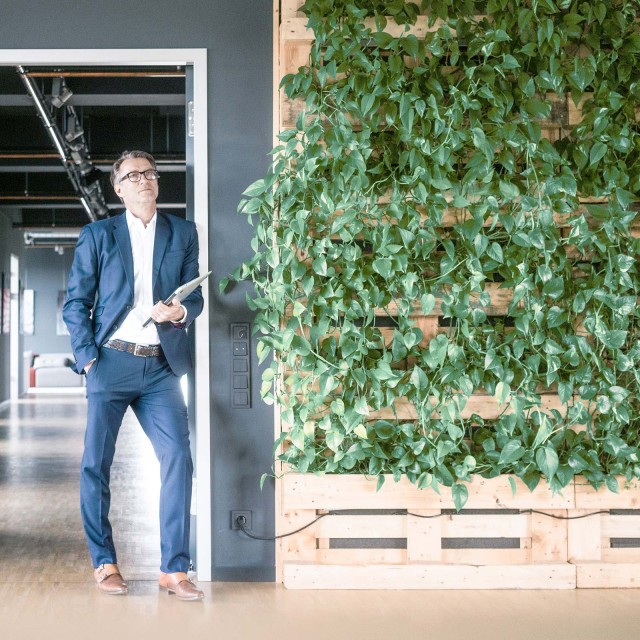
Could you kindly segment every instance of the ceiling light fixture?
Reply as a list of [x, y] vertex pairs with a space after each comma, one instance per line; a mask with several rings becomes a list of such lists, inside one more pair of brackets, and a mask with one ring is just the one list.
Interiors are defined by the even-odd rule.
[[[47, 103], [33, 80], [22, 66], [17, 66], [17, 70], [25, 87], [34, 101], [38, 114], [43, 122], [51, 139], [59, 154], [70, 181], [90, 220], [94, 221], [109, 214], [100, 181], [103, 174], [91, 162], [90, 153], [84, 137], [84, 132], [73, 106], [69, 104], [62, 113], [65, 132], [63, 136], [50, 109], [47, 109]], [[57, 76], [53, 81], [50, 104], [58, 108], [62, 107], [73, 94], [66, 84], [63, 76]]]
[[79, 230], [67, 231], [53, 229], [45, 231], [25, 231], [23, 235], [25, 247], [30, 248], [50, 248], [60, 255], [63, 255], [65, 248], [72, 248], [76, 245], [79, 235]]
[[80, 198], [80, 201], [84, 208], [87, 213], [92, 220], [95, 220], [94, 215], [85, 197], [84, 196]]
[[[72, 116], [67, 118], [67, 125], [65, 135], [66, 140], [70, 143], [74, 141], [80, 137], [84, 135], [84, 130], [80, 125], [74, 113]], [[72, 107], [68, 107], [68, 109], [72, 109]]]
[[53, 106], [60, 109], [73, 95], [73, 93], [66, 85], [64, 77], [58, 77], [53, 79], [52, 84], [52, 89], [50, 101]]

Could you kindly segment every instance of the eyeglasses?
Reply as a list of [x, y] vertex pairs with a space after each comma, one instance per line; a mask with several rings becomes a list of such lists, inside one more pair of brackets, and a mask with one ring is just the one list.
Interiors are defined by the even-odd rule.
[[132, 171], [127, 174], [118, 181], [118, 185], [127, 179], [132, 182], [136, 183], [140, 181], [142, 176], [148, 181], [159, 180], [159, 173], [153, 169], [149, 169], [141, 172], [139, 171]]

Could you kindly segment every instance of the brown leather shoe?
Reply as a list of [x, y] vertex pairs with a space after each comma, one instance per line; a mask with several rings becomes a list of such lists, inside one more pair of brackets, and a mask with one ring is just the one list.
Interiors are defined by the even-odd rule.
[[175, 594], [177, 599], [187, 601], [196, 600], [200, 600], [204, 598], [204, 593], [190, 580], [185, 572], [178, 572], [174, 573], [161, 573], [159, 579], [159, 585], [162, 590], [167, 590], [170, 595]]
[[116, 564], [102, 564], [94, 570], [94, 575], [99, 589], [105, 593], [112, 595], [123, 595], [128, 593], [128, 586], [120, 573]]

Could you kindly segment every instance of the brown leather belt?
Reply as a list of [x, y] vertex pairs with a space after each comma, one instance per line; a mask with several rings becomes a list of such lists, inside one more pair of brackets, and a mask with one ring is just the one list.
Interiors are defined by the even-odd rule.
[[105, 347], [128, 353], [136, 356], [145, 357], [159, 357], [164, 354], [160, 345], [143, 345], [124, 341], [117, 339], [113, 339], [102, 345]]

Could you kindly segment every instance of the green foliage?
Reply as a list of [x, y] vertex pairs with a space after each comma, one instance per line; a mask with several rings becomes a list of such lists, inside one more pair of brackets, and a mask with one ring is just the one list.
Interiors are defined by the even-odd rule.
[[[557, 491], [581, 473], [595, 486], [617, 487], [614, 476], [640, 477], [640, 364], [638, 239], [632, 232], [640, 189], [640, 32], [637, 0], [425, 0], [419, 5], [401, 1], [309, 0], [302, 8], [315, 35], [309, 66], [281, 80], [286, 95], [306, 103], [294, 129], [281, 132], [268, 175], [248, 188], [240, 208], [255, 222], [254, 256], [233, 275], [254, 281], [257, 295], [248, 301], [261, 334], [260, 359], [277, 358], [264, 373], [263, 397], [280, 404], [287, 445], [280, 457], [298, 471], [406, 476], [420, 487], [451, 486], [458, 509], [466, 502], [466, 480], [514, 473], [533, 489], [543, 475]], [[552, 142], [542, 134], [559, 103], [581, 105], [582, 121], [571, 127], [565, 120], [560, 138]], [[471, 395], [482, 389], [504, 407], [496, 420], [462, 416]], [[426, 342], [415, 316], [439, 311], [450, 327]], [[492, 317], [488, 284], [514, 291], [506, 317]], [[544, 410], [540, 391], [556, 389], [565, 410]], [[412, 407], [416, 420], [371, 415], [378, 410], [397, 416], [401, 399]], [[428, 15], [429, 30], [423, 38], [406, 32], [420, 15]], [[445, 229], [445, 212], [453, 207], [460, 215], [458, 223]], [[383, 310], [391, 338], [385, 342], [378, 310]], [[402, 35], [387, 28], [394, 22], [406, 26]], [[291, 372], [283, 380], [281, 362]]]

